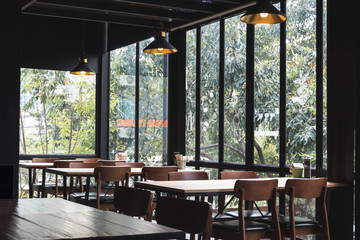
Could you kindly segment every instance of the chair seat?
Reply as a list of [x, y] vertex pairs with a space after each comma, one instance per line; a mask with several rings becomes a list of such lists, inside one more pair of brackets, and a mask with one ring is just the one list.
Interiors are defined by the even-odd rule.
[[[295, 216], [295, 227], [319, 227], [320, 225], [320, 223], [318, 221], [314, 220]], [[289, 217], [290, 216], [279, 216], [279, 220], [280, 226], [286, 228], [290, 228]], [[254, 220], [260, 222], [265, 223], [271, 223], [272, 219], [270, 217], [266, 217], [264, 218], [258, 218]]]
[[[260, 214], [260, 211], [256, 210], [244, 210], [244, 219], [251, 219], [265, 217], [271, 217], [271, 212], [263, 211], [262, 210]], [[238, 218], [238, 211], [230, 211], [225, 213], [225, 214], [231, 216], [235, 218]]]
[[[213, 229], [230, 232], [239, 232], [240, 230], [239, 225], [239, 221], [237, 220], [231, 220], [229, 221], [222, 221], [214, 222], [213, 225]], [[254, 221], [247, 221], [246, 219], [245, 224], [245, 231], [249, 232], [252, 231], [260, 231], [265, 230], [263, 231], [270, 229], [271, 225], [265, 223]]]
[[[70, 197], [73, 198], [82, 198], [82, 197], [84, 198], [86, 193], [84, 192], [77, 192], [79, 193], [74, 193], [70, 194]], [[95, 196], [96, 198], [96, 192], [90, 192], [89, 195], [89, 197], [92, 196], [90, 197]]]
[[220, 221], [227, 221], [236, 219], [235, 217], [230, 215], [224, 214], [218, 214], [217, 216], [217, 213], [212, 213], [213, 222]]
[[[35, 183], [34, 185], [33, 183], [33, 188], [36, 189], [37, 189], [41, 190], [42, 188], [42, 183]], [[45, 188], [51, 188], [56, 186], [56, 184], [54, 183], [45, 183]]]
[[[115, 198], [111, 195], [100, 194], [100, 202], [103, 203], [113, 203], [114, 199]], [[94, 196], [89, 196], [89, 202], [93, 202], [93, 203], [97, 202], [97, 198], [96, 195]], [[81, 197], [81, 200], [85, 200], [85, 197]]]

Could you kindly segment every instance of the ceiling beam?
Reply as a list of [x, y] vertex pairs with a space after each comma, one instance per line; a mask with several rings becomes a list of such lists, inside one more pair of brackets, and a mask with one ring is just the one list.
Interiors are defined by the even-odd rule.
[[47, 7], [33, 6], [27, 9], [23, 14], [32, 15], [44, 16], [49, 17], [54, 17], [67, 19], [80, 20], [90, 21], [97, 22], [106, 22], [116, 24], [133, 26], [140, 27], [154, 28], [158, 22], [150, 20], [142, 19], [133, 19], [126, 17], [116, 16], [99, 13], [91, 13], [82, 11], [74, 10], [69, 10], [65, 11], [62, 9], [49, 8]]
[[173, 9], [177, 9], [186, 11], [190, 11], [201, 12], [211, 14], [216, 13], [216, 7], [212, 4], [210, 3], [186, 2], [174, 0], [115, 0], [118, 2], [124, 2], [129, 3], [134, 5], [138, 5], [149, 6], [166, 8]]
[[124, 14], [128, 14], [133, 15], [136, 17], [153, 19], [157, 18], [163, 21], [171, 22], [172, 20], [189, 21], [195, 20], [195, 17], [198, 18], [199, 16], [194, 16], [195, 14], [188, 13], [184, 12], [174, 11], [170, 11], [166, 9], [158, 8], [151, 8], [138, 6], [134, 6], [129, 4], [120, 3], [116, 2], [111, 4], [109, 2], [105, 1], [100, 4], [95, 2], [86, 1], [80, 0], [76, 1], [62, 0], [38, 0], [37, 5], [41, 4], [55, 7], [57, 6], [62, 7], [75, 8], [83, 10], [87, 10], [94, 11], [94, 10], [103, 11], [109, 13]]
[[22, 11], [26, 10], [26, 9], [38, 1], [36, 0], [30, 0], [26, 1], [22, 1]]
[[246, 9], [247, 8], [252, 6], [256, 4], [256, 1], [254, 0], [250, 0], [240, 6], [230, 9], [226, 10], [210, 16], [200, 19], [197, 20], [190, 23], [184, 23], [186, 24], [176, 26], [170, 29], [170, 31], [175, 31], [179, 29], [188, 28], [192, 26], [193, 26], [205, 23], [211, 21], [215, 19], [219, 19], [219, 18], [228, 16], [238, 12], [240, 12]]

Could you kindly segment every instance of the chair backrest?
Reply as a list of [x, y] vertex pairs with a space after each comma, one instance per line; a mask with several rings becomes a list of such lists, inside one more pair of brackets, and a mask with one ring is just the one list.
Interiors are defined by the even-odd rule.
[[265, 201], [270, 200], [273, 196], [274, 189], [276, 190], [278, 184], [278, 180], [276, 179], [264, 180], [258, 179], [254, 180], [248, 179], [241, 179], [236, 181], [234, 189], [234, 193], [235, 197], [236, 197], [243, 200], [252, 201]]
[[153, 193], [150, 191], [136, 188], [119, 186], [121, 187], [116, 188], [114, 195], [114, 205], [117, 210], [120, 213], [130, 216], [137, 217], [144, 217], [145, 220], [150, 221], [152, 220], [152, 209]]
[[197, 201], [177, 198], [165, 197], [161, 197], [157, 202], [155, 215], [157, 223], [170, 227], [182, 230], [188, 233], [193, 234], [203, 234], [203, 239], [210, 239], [211, 234], [212, 218], [212, 205], [207, 202]]
[[116, 163], [120, 161], [114, 160], [98, 160], [98, 163], [102, 165], [103, 166], [116, 166]]
[[64, 160], [56, 160], [54, 163], [54, 167], [57, 168], [65, 168], [78, 167], [82, 166], [83, 162], [83, 161], [78, 160], [74, 161]]
[[174, 172], [178, 171], [178, 168], [175, 166], [161, 166], [157, 167], [151, 166], [152, 167], [147, 166], [149, 167], [144, 167], [142, 168], [141, 179], [144, 180], [164, 181], [166, 181], [168, 180], [168, 175], [170, 172]]
[[85, 163], [96, 163], [100, 160], [102, 159], [100, 158], [75, 158], [75, 160], [80, 160], [84, 162]]
[[317, 198], [321, 197], [324, 191], [323, 192], [324, 187], [326, 189], [327, 182], [327, 178], [317, 178], [313, 179], [306, 178], [302, 179], [288, 179], [286, 183], [285, 189], [285, 193], [291, 197], [292, 193], [294, 198], [304, 198], [306, 199]]
[[220, 179], [243, 179], [254, 178], [258, 178], [258, 176], [256, 172], [250, 171], [222, 171], [220, 174]]
[[97, 204], [97, 208], [100, 209], [101, 201], [100, 195], [102, 191], [102, 181], [106, 181], [115, 183], [115, 188], [119, 186], [119, 182], [121, 182], [123, 187], [124, 186], [129, 186], [129, 180], [131, 173], [131, 168], [127, 166], [99, 166], [94, 168], [94, 176], [96, 180], [97, 184], [96, 198]]
[[253, 202], [256, 201], [267, 201], [268, 205], [268, 209], [271, 213], [272, 222], [271, 223], [273, 231], [276, 237], [275, 239], [280, 239], [281, 234], [280, 231], [280, 227], [276, 205], [278, 179], [240, 179], [235, 182], [234, 191], [234, 196], [239, 198], [238, 215], [239, 213], [239, 224], [240, 234], [244, 237], [241, 239], [245, 239], [246, 226], [245, 222], [244, 209], [244, 202], [247, 201]]
[[127, 165], [131, 167], [132, 168], [141, 168], [145, 167], [145, 163], [141, 162], [117, 162], [116, 165]]
[[169, 179], [170, 181], [177, 180], [207, 180], [209, 179], [208, 174], [204, 171], [189, 171], [185, 172], [170, 172], [169, 175]]
[[109, 181], [114, 182], [127, 181], [126, 186], [128, 186], [128, 182], [131, 172], [131, 168], [127, 166], [96, 166], [94, 170], [94, 175], [95, 179], [102, 181]]
[[34, 163], [52, 163], [56, 161], [57, 160], [59, 160], [59, 158], [33, 158], [32, 161]]
[[[296, 178], [294, 179], [288, 179], [285, 186], [285, 193], [290, 196], [289, 199], [289, 229], [283, 229], [283, 234], [290, 237], [291, 239], [295, 239], [297, 234], [303, 235], [310, 234], [321, 234], [323, 237], [323, 239], [330, 239], [328, 220], [327, 213], [326, 204], [327, 178], [320, 178], [308, 179], [310, 178], [300, 179]], [[320, 207], [316, 210], [320, 213], [321, 219], [321, 225], [315, 226], [309, 225], [309, 231], [303, 225], [301, 228], [302, 232], [298, 233], [295, 223], [295, 205], [294, 200], [295, 198], [312, 199], [317, 199]], [[305, 232], [305, 234], [300, 234]]]

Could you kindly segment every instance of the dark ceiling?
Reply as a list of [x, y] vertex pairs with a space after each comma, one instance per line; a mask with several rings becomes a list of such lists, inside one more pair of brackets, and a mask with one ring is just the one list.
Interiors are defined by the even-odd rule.
[[223, 16], [231, 15], [243, 11], [245, 8], [254, 4], [254, 0], [23, 0], [22, 13], [24, 14], [51, 17], [80, 20], [99, 22], [106, 22], [112, 24], [145, 28], [164, 28], [169, 31], [187, 27], [214, 19]]

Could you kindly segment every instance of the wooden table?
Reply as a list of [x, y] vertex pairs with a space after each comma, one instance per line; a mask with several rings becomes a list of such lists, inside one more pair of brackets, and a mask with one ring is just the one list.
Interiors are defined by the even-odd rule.
[[[47, 168], [46, 171], [47, 172], [63, 176], [63, 188], [65, 193], [67, 188], [66, 183], [67, 176], [68, 177], [73, 177], [75, 176], [86, 177], [86, 190], [85, 199], [87, 202], [89, 195], [90, 177], [94, 177], [94, 168]], [[139, 176], [141, 173], [142, 168], [131, 168], [131, 175]], [[196, 171], [198, 170], [188, 169], [180, 169], [177, 171]], [[66, 193], [65, 195], [64, 193], [62, 198], [67, 199]]]
[[46, 177], [45, 179], [46, 173], [46, 169], [50, 167], [52, 167], [55, 165], [52, 163], [34, 163], [30, 162], [32, 163], [19, 163], [19, 167], [22, 168], [27, 168], [28, 170], [28, 174], [29, 180], [28, 185], [29, 183], [29, 198], [33, 198], [33, 184], [34, 184], [32, 180], [32, 172], [36, 169], [42, 169], [42, 188], [43, 190], [41, 196], [43, 198], [45, 197], [45, 193], [44, 188], [45, 190], [45, 185]]
[[[188, 196], [218, 195], [219, 194], [233, 194], [234, 189], [234, 185], [237, 179], [223, 179], [219, 180], [205, 180], [183, 181], [139, 181], [135, 182], [135, 187], [142, 188], [154, 191], [158, 193], [161, 192], [185, 197]], [[282, 191], [285, 187], [286, 182], [288, 178], [278, 178], [278, 189]], [[327, 182], [328, 188], [344, 186], [348, 185], [340, 183]], [[252, 180], [256, 180], [271, 179], [269, 178], [261, 178], [257, 179], [250, 179]]]
[[40, 239], [44, 240], [57, 239], [119, 239], [117, 240], [130, 239], [144, 240], [151, 239], [167, 239], [184, 238], [185, 234], [183, 231], [167, 227], [161, 225], [127, 216], [109, 211], [104, 211], [72, 202], [57, 198], [42, 198], [40, 199], [24, 199], [0, 200], [0, 239], [5, 240], [13, 240], [17, 239], [36, 240]]

